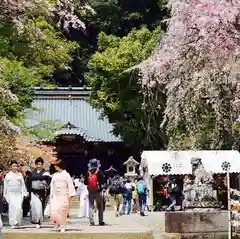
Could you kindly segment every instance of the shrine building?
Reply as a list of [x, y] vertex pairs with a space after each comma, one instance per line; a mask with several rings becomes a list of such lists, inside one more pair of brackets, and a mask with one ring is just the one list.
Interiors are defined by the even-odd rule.
[[112, 133], [113, 125], [109, 123], [108, 118], [102, 118], [100, 112], [91, 106], [88, 102], [90, 95], [90, 88], [76, 87], [71, 88], [65, 87], [60, 87], [58, 88], [36, 88], [34, 99], [32, 105], [34, 109], [26, 111], [26, 119], [25, 123], [28, 129], [30, 128], [35, 129], [54, 128], [55, 133], [53, 137], [44, 135], [43, 141], [56, 147], [58, 158], [64, 160], [66, 167], [70, 174], [77, 175], [86, 172], [89, 159], [96, 158], [101, 161], [101, 166], [103, 170], [107, 170], [111, 165], [119, 171], [119, 173], [124, 174], [125, 170], [123, 164], [132, 154], [131, 149], [125, 146], [120, 137], [117, 137]]

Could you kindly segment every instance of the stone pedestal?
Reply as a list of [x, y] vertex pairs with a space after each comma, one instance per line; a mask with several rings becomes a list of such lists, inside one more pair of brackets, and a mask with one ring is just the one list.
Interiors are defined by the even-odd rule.
[[181, 238], [227, 238], [228, 226], [228, 215], [227, 211], [203, 212], [198, 212], [194, 211], [190, 212], [184, 212], [165, 212], [165, 233], [177, 233], [181, 235], [180, 239]]

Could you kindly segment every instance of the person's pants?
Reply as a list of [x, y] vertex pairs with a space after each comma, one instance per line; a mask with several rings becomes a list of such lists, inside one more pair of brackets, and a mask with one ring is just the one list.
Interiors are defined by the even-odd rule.
[[28, 213], [30, 210], [30, 201], [29, 197], [25, 198], [24, 198], [22, 207], [23, 209], [23, 217], [27, 217]]
[[146, 206], [147, 196], [146, 194], [140, 194], [138, 195], [139, 199], [140, 213], [144, 213], [145, 211]]
[[138, 197], [137, 197], [133, 199], [133, 208], [132, 209], [133, 213], [137, 213], [139, 209], [139, 202]]
[[93, 223], [94, 221], [94, 216], [93, 212], [94, 208], [94, 203], [96, 200], [97, 211], [98, 209], [98, 214], [99, 224], [103, 223], [103, 197], [101, 192], [94, 193], [90, 193], [89, 191], [89, 215], [90, 223]]
[[120, 210], [121, 210], [120, 206], [121, 206], [123, 202], [123, 198], [121, 194], [117, 194], [112, 197], [114, 197], [115, 205], [115, 212], [116, 214], [120, 214]]
[[128, 214], [132, 213], [131, 212], [132, 197], [133, 196], [124, 196], [122, 208], [122, 214], [124, 215], [125, 214], [126, 206], [127, 204], [128, 206]]
[[169, 196], [170, 200], [170, 204], [166, 210], [169, 211], [173, 209], [174, 209], [174, 208], [176, 204], [176, 196], [175, 195], [171, 195]]
[[103, 197], [103, 212], [105, 212], [106, 203], [106, 199], [104, 195]]

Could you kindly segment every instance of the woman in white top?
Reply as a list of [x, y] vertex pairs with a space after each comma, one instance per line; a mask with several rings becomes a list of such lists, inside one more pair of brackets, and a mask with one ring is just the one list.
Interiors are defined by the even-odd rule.
[[18, 164], [16, 161], [12, 161], [10, 165], [11, 165], [11, 167], [10, 172], [6, 174], [4, 181], [4, 195], [3, 195], [5, 199], [9, 205], [9, 223], [11, 227], [11, 228], [15, 228], [19, 226], [21, 222], [23, 214], [22, 207], [23, 199], [28, 195], [27, 190], [25, 184], [24, 179], [22, 175], [18, 170]]

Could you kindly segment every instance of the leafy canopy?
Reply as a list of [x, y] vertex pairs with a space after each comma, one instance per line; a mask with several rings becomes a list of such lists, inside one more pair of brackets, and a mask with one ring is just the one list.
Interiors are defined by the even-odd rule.
[[61, 37], [62, 35], [53, 28], [47, 21], [40, 17], [34, 20], [28, 20], [24, 28], [20, 33], [16, 26], [9, 22], [0, 22], [0, 67], [1, 65], [0, 78], [8, 89], [17, 96], [18, 100], [17, 104], [8, 105], [5, 111], [7, 112], [9, 119], [17, 120], [15, 118], [22, 118], [23, 109], [31, 106], [32, 98], [34, 91], [34, 87], [37, 86], [47, 84], [46, 77], [51, 77], [51, 76], [55, 70], [65, 67], [71, 60], [71, 52], [78, 46], [73, 42], [67, 41]]
[[[144, 108], [142, 103], [143, 97], [141, 90], [141, 82], [138, 81], [137, 72], [129, 74], [126, 70], [130, 67], [141, 62], [148, 57], [154, 49], [159, 32], [159, 29], [151, 31], [144, 27], [139, 30], [134, 29], [126, 36], [122, 38], [111, 35], [107, 35], [103, 32], [99, 34], [99, 41], [98, 52], [94, 54], [89, 63], [90, 72], [86, 76], [89, 83], [92, 88], [92, 93], [90, 102], [93, 106], [103, 110], [103, 116], [107, 116], [110, 122], [114, 124], [114, 133], [121, 136], [126, 143], [138, 147], [144, 145], [148, 147], [155, 147], [154, 142], [159, 148], [162, 143], [161, 137], [159, 133], [157, 121], [155, 122], [156, 118], [161, 117], [160, 113], [150, 112]], [[146, 132], [150, 126], [145, 124], [146, 115], [150, 113], [154, 115], [151, 127], [155, 127], [158, 132], [146, 138]]]

